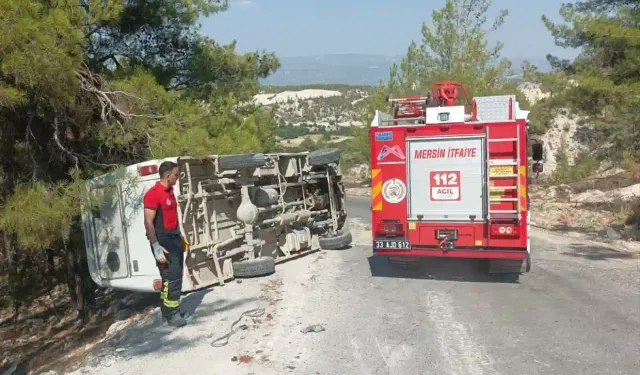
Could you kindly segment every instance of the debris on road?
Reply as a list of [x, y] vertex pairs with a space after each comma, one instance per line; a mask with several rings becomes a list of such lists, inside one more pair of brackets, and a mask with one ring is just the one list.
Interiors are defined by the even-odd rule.
[[248, 363], [252, 361], [253, 359], [253, 357], [248, 355], [243, 355], [239, 357], [239, 362], [242, 363]]
[[240, 357], [236, 356], [233, 356], [231, 359], [232, 362], [244, 363], [248, 363], [252, 361], [253, 359], [253, 357], [249, 355], [241, 355]]
[[211, 342], [211, 346], [216, 347], [221, 347], [226, 346], [229, 342], [229, 338], [239, 330], [245, 330], [249, 327], [244, 324], [236, 328], [235, 326], [241, 321], [244, 316], [252, 317], [254, 318], [262, 316], [265, 314], [265, 309], [261, 308], [256, 309], [248, 310], [242, 313], [238, 319], [231, 325], [231, 329], [229, 333], [216, 339]]
[[305, 334], [307, 333], [314, 332], [318, 333], [319, 332], [325, 331], [325, 329], [322, 325], [318, 324], [316, 324], [307, 327], [300, 331]]

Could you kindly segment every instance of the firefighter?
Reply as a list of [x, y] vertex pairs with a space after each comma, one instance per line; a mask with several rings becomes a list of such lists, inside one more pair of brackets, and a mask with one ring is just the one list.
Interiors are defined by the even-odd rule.
[[181, 327], [187, 324], [183, 314], [180, 310], [180, 299], [182, 282], [184, 255], [184, 250], [188, 246], [188, 242], [182, 238], [178, 223], [177, 201], [172, 189], [178, 178], [178, 166], [175, 162], [165, 161], [159, 165], [159, 181], [145, 193], [143, 200], [144, 208], [144, 222], [147, 236], [151, 244], [151, 248], [162, 279], [162, 286], [161, 293], [162, 305], [161, 309], [163, 317], [171, 327]]

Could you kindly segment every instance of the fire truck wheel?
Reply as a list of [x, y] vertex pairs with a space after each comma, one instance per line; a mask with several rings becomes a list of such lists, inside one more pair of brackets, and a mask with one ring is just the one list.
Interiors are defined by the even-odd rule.
[[249, 168], [247, 169], [263, 167], [266, 163], [266, 158], [264, 154], [260, 153], [253, 153], [249, 154], [224, 155], [219, 157], [218, 162], [219, 168], [223, 170], [231, 170]]
[[337, 236], [327, 237], [319, 237], [319, 243], [321, 248], [327, 250], [343, 250], [347, 249], [352, 242], [352, 235], [348, 229], [339, 230]]
[[258, 258], [234, 262], [232, 264], [234, 277], [251, 277], [264, 276], [269, 275], [275, 272], [275, 265], [274, 258], [266, 256]]
[[514, 273], [498, 273], [493, 275], [493, 279], [496, 281], [504, 283], [516, 283], [518, 282], [520, 277], [520, 273], [512, 272]]
[[341, 150], [337, 148], [333, 148], [327, 149], [316, 150], [309, 153], [308, 157], [310, 165], [314, 166], [327, 165], [325, 164], [335, 163], [339, 161], [341, 156]]

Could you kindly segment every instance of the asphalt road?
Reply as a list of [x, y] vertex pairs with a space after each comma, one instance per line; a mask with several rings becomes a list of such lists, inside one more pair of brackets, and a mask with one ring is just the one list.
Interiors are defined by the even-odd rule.
[[[410, 374], [640, 374], [640, 264], [638, 260], [593, 244], [587, 244], [536, 230], [532, 242], [533, 267], [531, 273], [524, 275], [517, 284], [504, 284], [487, 281], [477, 270], [477, 263], [466, 261], [430, 261], [417, 271], [395, 272], [384, 259], [372, 256], [369, 248], [360, 248], [342, 253], [340, 265], [345, 279], [338, 283], [345, 287], [342, 296], [329, 296], [321, 303], [335, 311], [333, 318], [336, 326], [321, 337], [315, 357], [319, 362], [308, 368], [310, 373]], [[369, 198], [349, 197], [349, 215], [370, 222]]]
[[[344, 251], [325, 251], [279, 265], [274, 276], [246, 280], [190, 295], [183, 302], [194, 312], [188, 327], [172, 331], [162, 324], [157, 315], [127, 331], [96, 354], [78, 374], [153, 374], [164, 373], [215, 374], [435, 374], [640, 374], [640, 260], [597, 244], [536, 230], [532, 239], [532, 270], [516, 283], [501, 283], [486, 279], [478, 270], [478, 264], [469, 261], [429, 260], [417, 270], [395, 271], [384, 258], [372, 255], [367, 227], [370, 221], [368, 198], [348, 197], [348, 208], [356, 246]], [[265, 315], [257, 319], [244, 318], [245, 328], [231, 337], [227, 346], [213, 349], [208, 342], [225, 333], [242, 312], [257, 307], [265, 308]], [[325, 330], [303, 334], [301, 329], [319, 323]]]

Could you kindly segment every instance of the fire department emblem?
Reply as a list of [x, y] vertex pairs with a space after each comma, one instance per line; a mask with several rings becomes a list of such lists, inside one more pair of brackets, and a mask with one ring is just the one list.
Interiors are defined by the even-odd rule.
[[387, 202], [392, 203], [398, 203], [402, 201], [406, 196], [406, 186], [402, 180], [393, 178], [385, 181], [382, 187], [382, 193], [383, 197]]
[[388, 156], [393, 155], [399, 159], [399, 160], [403, 161], [405, 160], [405, 156], [404, 154], [398, 145], [395, 145], [391, 147], [387, 145], [384, 145], [381, 149], [376, 160], [381, 161], [387, 158]]

